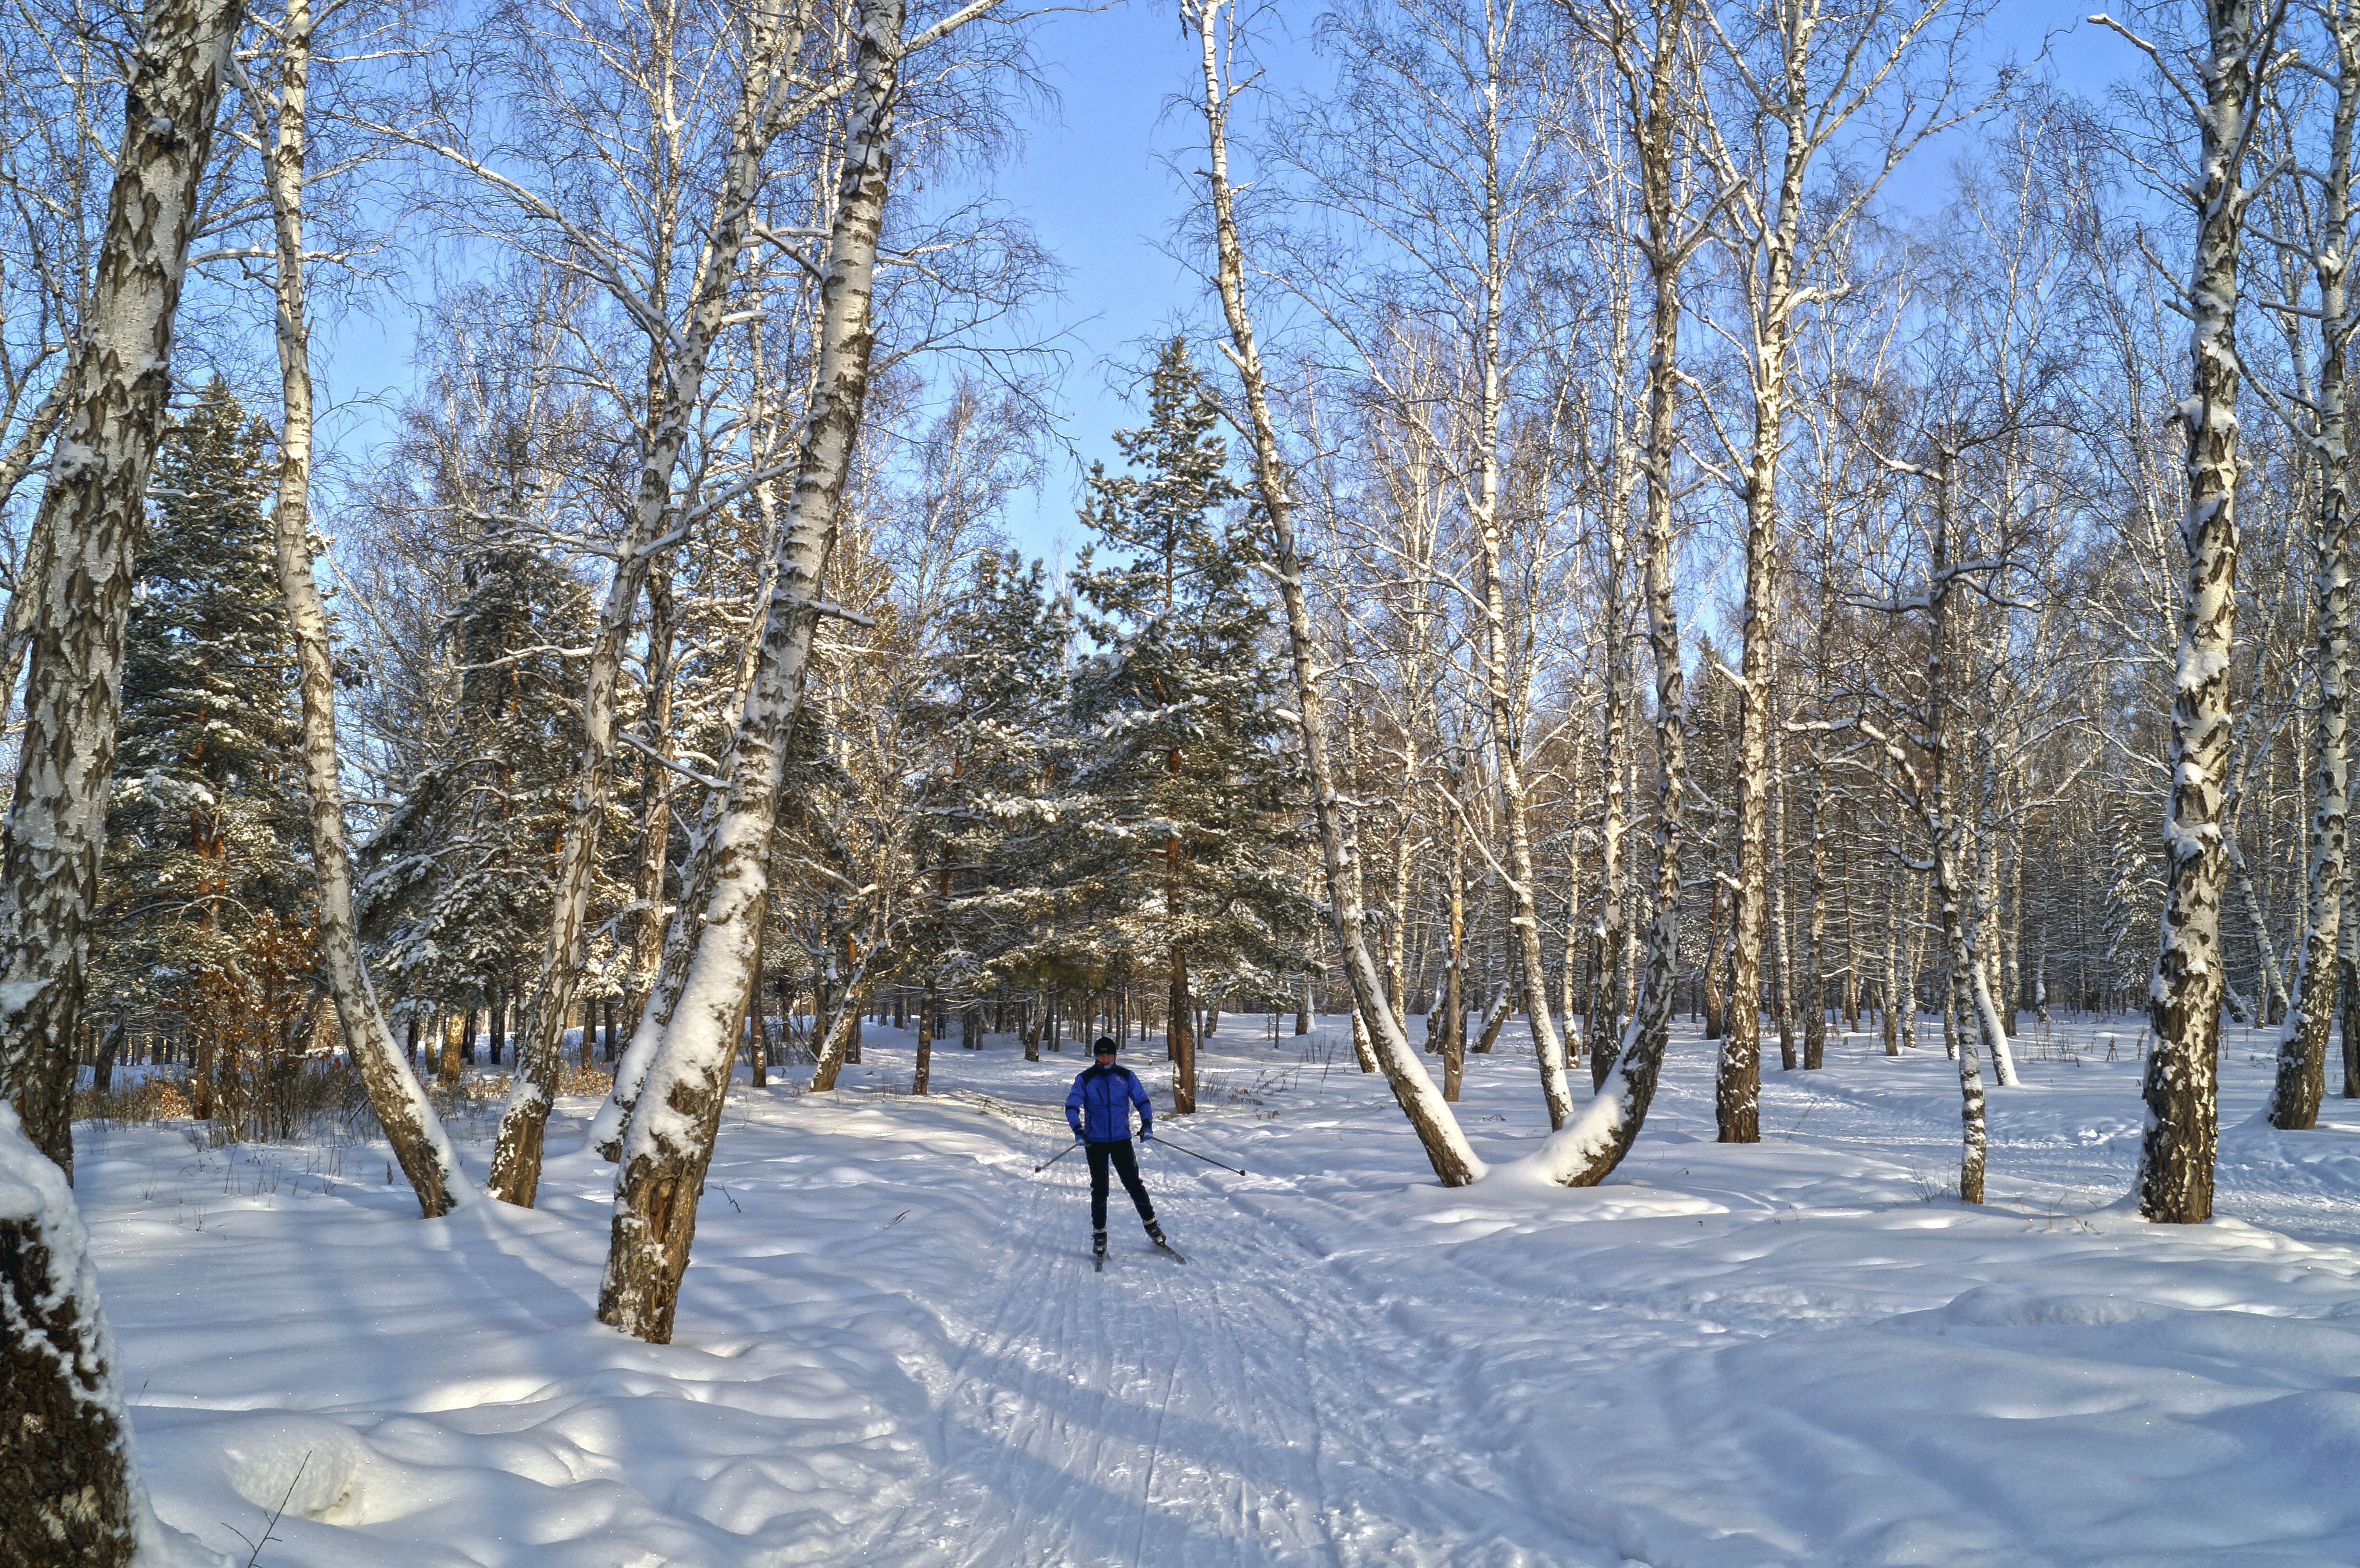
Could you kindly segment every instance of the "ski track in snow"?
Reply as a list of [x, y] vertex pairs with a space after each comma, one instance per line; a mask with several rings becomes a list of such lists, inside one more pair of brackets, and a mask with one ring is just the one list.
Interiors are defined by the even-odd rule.
[[[1459, 1460], [1383, 1419], [1400, 1398], [1366, 1377], [1371, 1365], [1401, 1365], [1420, 1352], [1329, 1277], [1319, 1259], [1279, 1227], [1258, 1226], [1186, 1179], [1159, 1181], [1158, 1214], [1173, 1235], [1192, 1237], [1189, 1265], [1174, 1265], [1145, 1244], [1118, 1185], [1109, 1215], [1112, 1244], [1106, 1274], [1090, 1271], [1083, 1247], [1051, 1244], [1023, 1250], [995, 1279], [950, 1375], [936, 1441], [941, 1493], [904, 1509], [868, 1549], [866, 1561], [917, 1568], [1057, 1562], [1175, 1565], [1418, 1561], [1424, 1547], [1448, 1548], [1451, 1561], [1491, 1568], [1569, 1561], [1561, 1545], [1518, 1546], [1498, 1530], [1516, 1523], [1512, 1501], [1452, 1474]], [[1021, 1234], [1069, 1235], [1086, 1196], [1087, 1178], [1033, 1188], [1013, 1221]], [[1233, 1331], [1247, 1323], [1277, 1332], [1266, 1340]], [[1168, 1177], [1184, 1156], [1167, 1155], [1151, 1176]]]
[[[1032, 1168], [1067, 1145], [1059, 1103], [1076, 1058], [937, 1050], [935, 1097], [906, 1098], [907, 1040], [880, 1029], [835, 1096], [739, 1091], [725, 1121], [672, 1346], [639, 1345], [593, 1323], [613, 1169], [582, 1153], [551, 1160], [536, 1213], [486, 1207], [424, 1224], [372, 1147], [202, 1149], [174, 1128], [79, 1129], [82, 1202], [158, 1511], [242, 1563], [283, 1497], [267, 1568], [770, 1568], [839, 1562], [897, 1568], [1396, 1564], [1408, 1568], [1751, 1568], [1928, 1563], [1957, 1568], [2303, 1568], [2360, 1560], [2360, 1102], [2329, 1100], [2320, 1132], [2283, 1137], [2252, 1122], [2268, 1084], [2268, 1041], [2240, 1030], [2226, 1044], [2218, 1223], [2148, 1228], [2122, 1212], [2141, 1124], [2132, 1029], [2074, 1026], [2081, 1052], [2025, 1062], [2025, 1088], [1993, 1092], [1992, 1203], [1971, 1211], [1939, 1191], [1957, 1170], [1956, 1084], [1938, 1048], [1891, 1062], [1868, 1038], [1831, 1040], [1826, 1071], [1765, 1074], [1761, 1145], [1712, 1142], [1710, 1046], [1683, 1034], [1640, 1147], [1612, 1183], [1593, 1191], [1437, 1187], [1382, 1083], [1354, 1071], [1339, 1020], [1273, 1046], [1249, 1018], [1209, 1041], [1206, 1111], [1168, 1128], [1249, 1177], [1152, 1149], [1142, 1167], [1185, 1267], [1151, 1249], [1117, 1183], [1106, 1271], [1089, 1267], [1085, 1168]], [[1461, 1117], [1487, 1159], [1513, 1159], [1545, 1132], [1533, 1062], [1503, 1044], [1471, 1062]], [[570, 1149], [589, 1106], [569, 1102], [550, 1147]]]

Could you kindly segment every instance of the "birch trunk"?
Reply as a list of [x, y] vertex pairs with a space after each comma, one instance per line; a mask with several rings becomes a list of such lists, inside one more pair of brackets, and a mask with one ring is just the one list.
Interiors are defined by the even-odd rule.
[[2338, 70], [2320, 219], [2323, 241], [2312, 261], [2320, 296], [2322, 351], [2315, 405], [2317, 430], [2310, 444], [2317, 471], [2314, 582], [2318, 696], [2313, 724], [2311, 803], [2307, 836], [2307, 920], [2297, 1007], [2281, 1038], [2268, 1120], [2282, 1131], [2314, 1127], [2324, 1090], [2326, 1048], [2341, 975], [2348, 833], [2348, 699], [2354, 625], [2346, 355], [2351, 328], [2347, 278], [2354, 128], [2360, 116], [2360, 23], [2346, 2], [2329, 9]]
[[841, 180], [823, 284], [819, 360], [754, 681], [727, 757], [727, 795], [712, 839], [712, 891], [696, 911], [698, 928], [677, 1002], [650, 1062], [622, 1142], [608, 1259], [598, 1308], [599, 1320], [642, 1339], [667, 1344], [694, 1231], [696, 1205], [718, 1127], [767, 885], [768, 854], [784, 769], [787, 734], [801, 696], [843, 492], [868, 389], [878, 235], [890, 181], [892, 121], [903, 42], [903, 0], [862, 0], [856, 25], [858, 75], [851, 94]]
[[1901, 874], [1896, 868], [1889, 878], [1885, 901], [1885, 935], [1881, 1006], [1885, 1054], [1890, 1058], [1902, 1054], [1896, 1018], [1896, 999], [1899, 996], [1899, 943], [1897, 920]]
[[309, 501], [314, 412], [303, 245], [306, 206], [308, 86], [314, 21], [308, 0], [290, 0], [279, 38], [278, 93], [267, 105], [257, 92], [253, 106], [271, 142], [263, 165], [274, 220], [276, 340], [282, 389], [281, 456], [274, 517], [277, 574], [298, 659], [301, 719], [300, 740], [314, 868], [320, 954], [346, 1047], [394, 1153], [427, 1218], [441, 1215], [473, 1194], [461, 1165], [375, 995], [358, 942], [334, 709], [333, 657], [327, 610], [315, 576]]
[[2251, 0], [2208, 0], [2209, 60], [2203, 74], [2199, 180], [2191, 192], [2197, 229], [2187, 306], [2191, 321], [2191, 395], [2183, 407], [2187, 500], [2180, 528], [2187, 567], [2170, 718], [2172, 777], [2164, 831], [2169, 868], [2148, 1011], [2156, 1040], [2142, 1084], [2148, 1113], [2137, 1179], [2138, 1212], [2150, 1222], [2197, 1223], [2211, 1217], [2217, 1130], [2217, 1045], [2223, 976], [2220, 920], [2224, 869], [2223, 787], [2234, 731], [2229, 683], [2234, 626], [2237, 366], [2234, 342], [2240, 223], [2245, 193], [2239, 185], [2255, 41]]
[[1402, 1027], [1366, 942], [1358, 870], [1359, 853], [1328, 757], [1324, 697], [1286, 478], [1244, 291], [1245, 269], [1228, 173], [1226, 121], [1229, 95], [1220, 49], [1221, 16], [1230, 0], [1184, 0], [1183, 16], [1196, 31], [1202, 61], [1202, 111], [1207, 121], [1218, 281], [1230, 338], [1225, 350], [1240, 375], [1249, 416], [1256, 492], [1273, 533], [1274, 575], [1285, 620], [1307, 779], [1319, 837], [1334, 935], [1368, 1045], [1443, 1185], [1455, 1188], [1474, 1181], [1484, 1170]]
[[1532, 1159], [1541, 1174], [1564, 1186], [1587, 1187], [1604, 1181], [1633, 1145], [1651, 1105], [1667, 1044], [1674, 1002], [1684, 835], [1686, 688], [1677, 614], [1672, 504], [1678, 394], [1679, 278], [1702, 233], [1679, 233], [1683, 205], [1676, 187], [1674, 83], [1688, 27], [1685, 0], [1667, 0], [1655, 15], [1655, 34], [1644, 66], [1617, 54], [1629, 94], [1631, 126], [1639, 161], [1645, 236], [1640, 244], [1653, 287], [1641, 468], [1646, 486], [1643, 550], [1644, 606], [1655, 675], [1657, 786], [1655, 885], [1635, 1004], [1617, 1047], [1593, 1042], [1593, 1071], [1599, 1090], [1579, 1118], [1552, 1135]]
[[[1536, 883], [1522, 749], [1522, 707], [1511, 688], [1508, 655], [1510, 637], [1499, 504], [1499, 434], [1503, 397], [1501, 375], [1501, 322], [1505, 278], [1497, 200], [1487, 201], [1480, 321], [1478, 344], [1480, 383], [1476, 422], [1475, 491], [1469, 512], [1477, 550], [1478, 593], [1483, 624], [1482, 680], [1508, 849], [1507, 888], [1511, 902], [1510, 922], [1524, 965], [1524, 988], [1545, 1101], [1552, 1129], [1563, 1128], [1573, 1111], [1564, 1042], [1550, 1009], [1541, 942]], [[1497, 175], [1487, 175], [1487, 191], [1496, 196]]]
[[1987, 760], [1973, 838], [1978, 863], [1971, 917], [1971, 945], [1977, 957], [1970, 991], [1982, 1042], [1991, 1057], [1999, 1087], [2020, 1086], [2014, 1065], [2010, 1040], [1994, 991], [2003, 935], [1999, 915], [2000, 830], [1988, 809], [2000, 787]]
[[1793, 1071], [1797, 1063], [1794, 1022], [1795, 992], [1793, 986], [1787, 880], [1788, 855], [1786, 826], [1788, 792], [1780, 725], [1774, 720], [1769, 734], [1772, 792], [1769, 809], [1772, 840], [1770, 854], [1771, 902], [1768, 916], [1773, 961], [1772, 1013], [1781, 1043], [1782, 1070]]
[[[518, 1067], [501, 1120], [488, 1186], [497, 1197], [530, 1208], [537, 1192], [544, 1133], [559, 1068], [559, 1041], [584, 963], [589, 898], [615, 757], [614, 719], [622, 660], [637, 604], [672, 504], [672, 479], [702, 399], [711, 352], [724, 328], [748, 245], [770, 145], [786, 125], [791, 89], [802, 77], [787, 66], [800, 51], [802, 12], [758, 6], [720, 191], [693, 276], [683, 327], [651, 346], [647, 383], [649, 439], [629, 517], [585, 667], [583, 704], [584, 750], [554, 884], [552, 908], [532, 1002], [519, 1040]], [[660, 289], [650, 305], [660, 318], [664, 310]]]
[[60, 418], [27, 556], [45, 570], [35, 593], [17, 773], [0, 861], [0, 1094], [16, 1108], [27, 1137], [71, 1177], [72, 1048], [85, 980], [89, 931], [114, 757], [134, 550], [141, 529], [148, 474], [166, 421], [173, 329], [194, 213], [233, 40], [243, 17], [238, 0], [159, 0], [148, 10], [128, 93], [128, 111], [70, 402]]
[[1449, 955], [1445, 974], [1440, 1042], [1444, 1062], [1443, 1099], [1455, 1103], [1459, 1097], [1466, 1037], [1465, 950], [1465, 828], [1456, 807], [1449, 811], [1448, 846], [1447, 867], [1447, 924]]
[[8, 1491], [0, 1509], [0, 1561], [111, 1568], [178, 1557], [181, 1543], [156, 1521], [139, 1480], [88, 1244], [71, 1193], [73, 1054], [116, 736], [133, 565], [150, 465], [165, 428], [174, 329], [197, 199], [243, 11], [238, 0], [155, 0], [145, 15], [126, 87], [125, 124], [71, 395], [60, 417], [45, 490], [32, 526], [40, 580], [29, 583], [28, 670], [15, 797], [0, 837], [0, 1471]]
[[[672, 779], [656, 757], [645, 757], [641, 768], [642, 809], [637, 895], [640, 907], [636, 918], [631, 953], [629, 1018], [634, 1031], [652, 996], [661, 961], [666, 912], [665, 897], [670, 852]], [[647, 670], [650, 692], [651, 745], [660, 756], [669, 758], [672, 747], [673, 691], [672, 663], [674, 632], [669, 583], [664, 573], [651, 573], [648, 580]]]
[[[1624, 941], [1625, 869], [1624, 841], [1628, 829], [1625, 778], [1629, 768], [1629, 713], [1633, 679], [1633, 651], [1625, 631], [1628, 501], [1637, 485], [1626, 442], [1621, 439], [1619, 413], [1611, 506], [1603, 520], [1608, 559], [1602, 615], [1606, 627], [1607, 694], [1601, 766], [1603, 793], [1600, 863], [1600, 908], [1595, 937], [1590, 1014], [1585, 1033], [1592, 1059], [1620, 1032], [1624, 999], [1613, 983]], [[1572, 1018], [1573, 905], [1579, 900], [1579, 840], [1568, 856], [1569, 876], [1566, 1018]]]
[[[1767, 744], [1771, 698], [1777, 477], [1783, 453], [1784, 397], [1791, 348], [1795, 250], [1799, 226], [1803, 180], [1812, 147], [1789, 123], [1775, 215], [1764, 232], [1765, 260], [1752, 354], [1754, 424], [1742, 486], [1746, 514], [1742, 631], [1739, 753], [1737, 773], [1738, 862], [1732, 931], [1732, 977], [1715, 1094], [1717, 1137], [1721, 1142], [1752, 1143], [1759, 1140], [1760, 1036], [1760, 971], [1766, 889], [1767, 810], [1770, 779]], [[1799, 99], [1787, 104], [1790, 114], [1801, 111]]]
[[1808, 898], [1802, 968], [1803, 1065], [1808, 1071], [1823, 1068], [1826, 1030], [1825, 945], [1826, 936], [1826, 836], [1823, 820], [1824, 770], [1813, 747], [1813, 774], [1806, 806], [1806, 826], [1808, 836]]

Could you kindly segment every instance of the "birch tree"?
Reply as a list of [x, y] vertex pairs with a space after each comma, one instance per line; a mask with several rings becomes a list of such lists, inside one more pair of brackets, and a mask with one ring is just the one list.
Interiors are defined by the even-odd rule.
[[333, 2], [321, 14], [306, 0], [290, 0], [270, 28], [275, 46], [254, 71], [240, 71], [271, 216], [276, 347], [281, 381], [282, 411], [274, 523], [279, 583], [297, 651], [301, 713], [300, 757], [306, 790], [318, 912], [316, 941], [346, 1046], [377, 1118], [426, 1218], [439, 1215], [470, 1198], [474, 1190], [384, 1016], [362, 956], [354, 908], [353, 871], [336, 729], [333, 651], [326, 606], [317, 582], [310, 502], [314, 413], [305, 250], [310, 91], [316, 33], [342, 7]]
[[[2271, 398], [2308, 449], [2314, 470], [2313, 572], [2316, 685], [2307, 848], [2305, 939], [2297, 1005], [2280, 1040], [2268, 1120], [2282, 1131], [2314, 1127], [2324, 1090], [2326, 1048], [2339, 981], [2337, 955], [2347, 912], [2343, 909], [2347, 854], [2348, 711], [2354, 621], [2347, 354], [2353, 326], [2348, 273], [2352, 245], [2353, 136], [2360, 113], [2360, 10], [2348, 0], [2324, 0], [2313, 8], [2334, 65], [2307, 68], [2333, 86], [2325, 160], [2307, 174], [2298, 160], [2293, 178], [2318, 180], [2317, 212], [2311, 234], [2283, 236], [2289, 247], [2305, 240], [2315, 293], [2319, 356], [2315, 384], [2290, 388], [2291, 399]], [[2281, 301], [2281, 328], [2291, 336], [2306, 330], [2300, 300]]]
[[[2220, 916], [2226, 868], [2222, 837], [2223, 794], [2235, 727], [2229, 686], [2236, 607], [2239, 366], [2235, 336], [2241, 229], [2253, 190], [2243, 182], [2255, 125], [2254, 102], [2277, 27], [2260, 23], [2251, 0], [2205, 0], [2203, 31], [2183, 51], [2194, 82], [2172, 82], [2198, 133], [2197, 167], [2181, 189], [2194, 221], [2194, 245], [2183, 303], [2190, 319], [2190, 395], [2179, 410], [2188, 441], [2183, 463], [2186, 499], [2178, 528], [2185, 562], [2178, 615], [2178, 652], [2170, 713], [2171, 781], [2163, 829], [2169, 868], [2148, 1007], [2155, 1040], [2141, 1093], [2148, 1109], [2136, 1191], [2141, 1217], [2162, 1223], [2198, 1223], [2211, 1217], [2217, 1127], [2217, 1048], [2223, 979]], [[2160, 69], [2162, 51], [2137, 39]]]
[[1200, 106], [1207, 127], [1216, 278], [1229, 335], [1225, 349], [1243, 392], [1255, 491], [1273, 535], [1272, 571], [1285, 620], [1306, 773], [1319, 841], [1332, 926], [1358, 1018], [1379, 1065], [1443, 1186], [1459, 1187], [1480, 1178], [1484, 1170], [1403, 1028], [1366, 942], [1358, 851], [1329, 756], [1324, 685], [1292, 509], [1293, 499], [1245, 289], [1246, 267], [1228, 162], [1228, 116], [1237, 90], [1228, 52], [1234, 39], [1229, 0], [1183, 0], [1183, 20], [1196, 35], [1202, 71]]
[[114, 184], [70, 400], [60, 416], [35, 530], [44, 573], [15, 589], [33, 595], [25, 719], [12, 808], [0, 834], [0, 1475], [10, 1476], [11, 1500], [0, 1512], [0, 1558], [114, 1567], [197, 1560], [156, 1522], [137, 1477], [112, 1346], [71, 1192], [73, 1052], [111, 779], [132, 575], [149, 468], [164, 431], [176, 316], [230, 56], [244, 20], [240, 0], [156, 0], [143, 17], [126, 90]]
[[799, 703], [816, 621], [830, 611], [820, 592], [867, 393], [874, 333], [871, 316], [880, 231], [891, 180], [894, 113], [903, 59], [992, 9], [998, 0], [978, 0], [906, 37], [902, 0], [863, 0], [858, 14], [841, 178], [824, 273], [819, 355], [751, 688], [725, 763], [727, 786], [709, 836], [710, 893], [687, 903], [673, 923], [697, 922], [676, 1001], [647, 1065], [642, 1088], [622, 1140], [609, 1256], [599, 1303], [599, 1320], [646, 1340], [668, 1342], [747, 998], [767, 888], [767, 858], [785, 762], [785, 740]]
[[[1712, 234], [1713, 191], [1699, 192], [1691, 184], [1694, 127], [1685, 101], [1698, 82], [1688, 0], [1651, 0], [1644, 7], [1612, 4], [1570, 10], [1579, 26], [1608, 50], [1618, 77], [1640, 185], [1639, 226], [1628, 240], [1643, 259], [1649, 284], [1644, 419], [1635, 465], [1645, 487], [1640, 556], [1648, 645], [1654, 664], [1657, 777], [1655, 884], [1636, 1000], [1609, 1063], [1593, 1069], [1600, 1087], [1589, 1108], [1531, 1157], [1547, 1178], [1566, 1186], [1595, 1186], [1611, 1174], [1635, 1142], [1652, 1103], [1667, 1045], [1676, 987], [1688, 782], [1686, 761], [1688, 703], [1677, 607], [1674, 466], [1680, 450], [1682, 281], [1688, 267]], [[1596, 1041], [1592, 1051], [1604, 1057], [1607, 1042]]]
[[[1726, 69], [1727, 113], [1710, 116], [1711, 155], [1730, 191], [1731, 262], [1738, 322], [1723, 330], [1738, 356], [1752, 404], [1743, 433], [1724, 433], [1730, 481], [1743, 501], [1744, 571], [1740, 676], [1741, 736], [1735, 804], [1738, 832], [1732, 1009], [1715, 1089], [1719, 1140], [1758, 1141], [1761, 960], [1767, 876], [1772, 633], [1775, 607], [1779, 476], [1787, 438], [1787, 402], [1797, 313], [1828, 296], [1819, 273], [1827, 239], [1842, 234], [1919, 141], [1951, 121], [1950, 100], [1972, 5], [1963, 0], [1875, 0], [1853, 9], [1819, 0], [1775, 1], [1703, 15]], [[1859, 166], [1816, 212], [1815, 167], [1838, 146]]]

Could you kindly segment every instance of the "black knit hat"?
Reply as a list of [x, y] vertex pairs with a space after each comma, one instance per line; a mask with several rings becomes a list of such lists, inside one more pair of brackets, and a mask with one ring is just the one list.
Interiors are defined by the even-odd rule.
[[1101, 1036], [1093, 1042], [1092, 1054], [1113, 1054], [1118, 1052], [1120, 1048], [1117, 1042], [1109, 1037]]

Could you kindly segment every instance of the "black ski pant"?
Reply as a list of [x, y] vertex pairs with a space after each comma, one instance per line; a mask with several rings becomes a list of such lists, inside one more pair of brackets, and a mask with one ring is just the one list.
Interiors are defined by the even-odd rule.
[[1136, 1207], [1143, 1223], [1152, 1223], [1154, 1217], [1153, 1204], [1138, 1171], [1134, 1148], [1129, 1139], [1109, 1141], [1088, 1141], [1085, 1147], [1091, 1177], [1091, 1219], [1094, 1231], [1105, 1230], [1109, 1187], [1109, 1171], [1110, 1162]]

